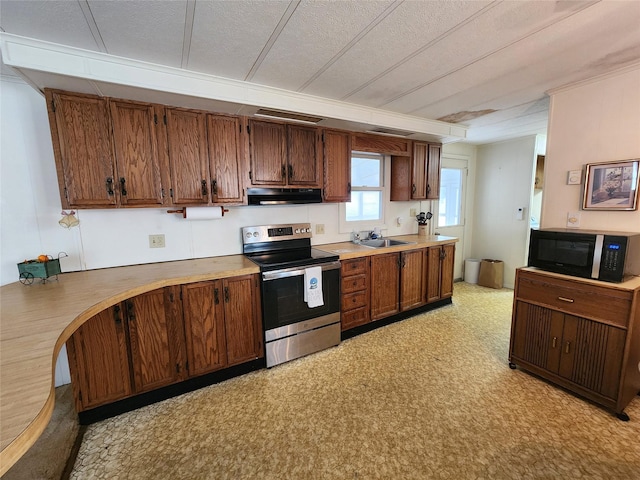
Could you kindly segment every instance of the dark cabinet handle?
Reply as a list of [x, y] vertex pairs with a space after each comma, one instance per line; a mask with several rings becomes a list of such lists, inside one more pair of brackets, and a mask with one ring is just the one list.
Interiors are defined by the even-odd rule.
[[219, 295], [219, 290], [220, 289], [216, 288], [214, 290], [214, 302], [217, 306], [220, 302]]
[[294, 176], [293, 170], [293, 166], [292, 165], [288, 165], [289, 179], [290, 180], [292, 180]]
[[113, 185], [113, 179], [112, 177], [108, 177], [106, 180], [106, 187], [108, 195], [112, 195], [114, 194]]
[[415, 184], [412, 184], [412, 194], [415, 194], [417, 189]]
[[228, 287], [224, 287], [224, 297], [225, 303], [229, 303], [229, 291]]
[[114, 318], [116, 325], [120, 325], [122, 323], [122, 319], [120, 313], [121, 313], [121, 309], [119, 305], [116, 305], [114, 308]]
[[126, 303], [127, 309], [127, 315], [129, 320], [134, 320], [136, 319], [135, 315], [134, 306], [133, 302], [129, 301]]
[[125, 186], [125, 182], [126, 182], [124, 177], [122, 177], [120, 178], [121, 190], [121, 195], [126, 196], [127, 194], [127, 192]]
[[440, 255], [440, 259], [443, 260], [446, 258], [446, 252], [445, 250], [441, 250]]
[[218, 180], [212, 179], [211, 182], [211, 186], [213, 195], [217, 195], [218, 194], [217, 181]]
[[351, 192], [351, 182], [348, 182], [347, 189], [347, 193], [350, 194]]
[[201, 188], [202, 196], [207, 196], [208, 194], [207, 182], [203, 179], [201, 182]]
[[431, 188], [429, 184], [427, 186], [427, 194], [430, 194], [431, 190]]
[[286, 173], [287, 175], [286, 169], [287, 168], [283, 165], [282, 164], [281, 171], [281, 175], [283, 179], [286, 178]]

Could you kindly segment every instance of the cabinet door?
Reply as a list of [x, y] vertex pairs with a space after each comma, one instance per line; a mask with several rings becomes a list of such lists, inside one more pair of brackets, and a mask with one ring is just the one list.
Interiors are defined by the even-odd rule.
[[240, 176], [243, 164], [241, 122], [239, 118], [216, 115], [207, 115], [207, 129], [209, 162], [211, 171], [211, 187], [213, 203], [243, 203], [243, 194], [240, 182]]
[[441, 156], [441, 145], [437, 144], [429, 144], [428, 149], [427, 177], [426, 196], [427, 199], [438, 199], [440, 194], [440, 178]]
[[287, 153], [288, 157], [287, 174], [287, 184], [294, 186], [303, 186], [317, 188], [321, 188], [322, 156], [322, 145], [319, 141], [318, 129], [314, 127], [287, 125]]
[[399, 253], [373, 255], [371, 259], [371, 320], [377, 320], [392, 315], [399, 312]]
[[167, 144], [171, 172], [173, 205], [189, 205], [208, 204], [210, 200], [209, 169], [208, 161], [205, 114], [195, 111], [166, 108], [167, 124]]
[[426, 259], [425, 266], [426, 272], [424, 278], [426, 278], [426, 286], [425, 290], [426, 294], [426, 302], [429, 303], [440, 299], [441, 283], [441, 246], [436, 246], [427, 248], [425, 253]]
[[247, 275], [234, 277], [223, 280], [223, 297], [225, 317], [225, 328], [227, 351], [227, 359], [228, 365], [232, 365], [255, 359], [263, 356], [262, 349], [262, 327], [260, 311], [260, 302], [259, 281], [257, 275]]
[[400, 257], [401, 264], [400, 275], [400, 310], [403, 311], [415, 308], [425, 303], [425, 297], [423, 291], [423, 269], [424, 253], [423, 249], [401, 252]]
[[128, 396], [132, 393], [127, 344], [121, 307], [118, 305], [104, 310], [81, 325], [74, 333], [67, 342], [68, 357], [77, 411], [81, 411], [118, 400]]
[[252, 185], [284, 185], [286, 182], [287, 170], [285, 165], [286, 153], [286, 130], [285, 125], [277, 123], [249, 120], [250, 160], [251, 167], [250, 176]]
[[211, 281], [187, 284], [182, 286], [183, 307], [186, 347], [190, 376], [201, 375], [222, 368], [227, 364], [224, 317], [224, 308], [221, 301], [222, 291], [222, 280]]
[[441, 246], [441, 263], [440, 270], [441, 268], [440, 283], [440, 298], [446, 298], [452, 296], [453, 292], [454, 276], [455, 250], [455, 244], [449, 244]]
[[325, 130], [323, 133], [324, 155], [324, 179], [323, 200], [326, 202], [349, 202], [351, 194], [351, 136], [348, 132]]
[[69, 94], [46, 90], [49, 118], [62, 204], [63, 208], [105, 208], [114, 206], [118, 203], [115, 174], [107, 100], [99, 97]]
[[418, 142], [414, 142], [413, 145], [412, 172], [412, 199], [427, 199], [427, 167], [428, 147], [426, 143]]
[[120, 195], [120, 204], [130, 206], [161, 206], [164, 202], [162, 191], [161, 170], [161, 164], [158, 151], [157, 130], [157, 115], [154, 105], [124, 101], [110, 100], [110, 109], [113, 128], [113, 137], [117, 170], [116, 184]]
[[562, 333], [564, 317], [560, 312], [524, 302], [517, 301], [515, 307], [515, 321], [512, 334], [511, 349], [511, 354], [516, 357], [539, 367], [557, 373], [559, 366], [562, 347]]
[[135, 392], [139, 393], [161, 387], [181, 380], [185, 377], [184, 344], [184, 330], [181, 326], [183, 321], [179, 313], [179, 287], [165, 287], [129, 299], [125, 302], [129, 327]]

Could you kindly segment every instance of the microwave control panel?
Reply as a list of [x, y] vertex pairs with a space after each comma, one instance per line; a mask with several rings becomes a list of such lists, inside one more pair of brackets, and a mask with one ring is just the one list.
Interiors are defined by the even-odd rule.
[[627, 238], [607, 235], [605, 236], [602, 248], [602, 254], [599, 280], [610, 280], [615, 278], [619, 278], [622, 276], [624, 267]]

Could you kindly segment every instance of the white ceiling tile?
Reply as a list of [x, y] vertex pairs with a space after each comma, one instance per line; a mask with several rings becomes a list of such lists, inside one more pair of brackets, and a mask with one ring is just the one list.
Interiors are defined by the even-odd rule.
[[149, 62], [175, 67], [181, 66], [183, 40], [186, 6], [186, 0], [160, 1], [156, 0], [149, 1], [139, 0], [132, 1], [126, 0], [115, 1], [89, 0], [88, 3], [108, 53], [126, 58], [143, 59]]
[[191, 49], [189, 57], [188, 68], [190, 70], [236, 79], [244, 80], [289, 5], [289, 0], [274, 0], [264, 1], [238, 0], [236, 1], [200, 1], [196, 3]]
[[267, 85], [275, 85], [279, 87], [296, 91], [310, 79], [314, 74], [331, 60], [363, 30], [389, 7], [393, 5], [393, 0], [364, 2], [348, 1], [318, 0], [300, 4], [266, 57], [252, 81]]
[[[490, 2], [463, 2], [440, 1], [424, 2], [414, 1], [404, 3], [322, 74], [304, 91], [312, 94], [344, 99], [360, 103], [357, 97], [349, 94], [415, 53], [486, 6]], [[385, 91], [389, 86], [386, 82], [382, 87]]]
[[23, 36], [85, 49], [98, 51], [99, 49], [78, 3], [65, 0], [26, 1], [22, 0], [2, 0], [0, 7], [0, 26], [5, 32]]

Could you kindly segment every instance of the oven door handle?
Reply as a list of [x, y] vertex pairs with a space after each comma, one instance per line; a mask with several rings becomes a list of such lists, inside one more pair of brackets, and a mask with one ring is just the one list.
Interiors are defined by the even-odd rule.
[[[267, 281], [297, 276], [302, 276], [305, 272], [305, 268], [293, 267], [293, 268], [264, 272], [262, 274], [262, 280]], [[342, 266], [339, 260], [334, 262], [326, 263], [313, 266], [320, 266], [323, 272], [326, 271], [338, 269]]]

